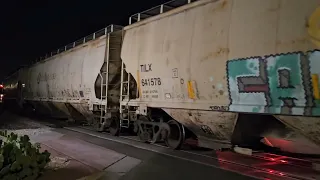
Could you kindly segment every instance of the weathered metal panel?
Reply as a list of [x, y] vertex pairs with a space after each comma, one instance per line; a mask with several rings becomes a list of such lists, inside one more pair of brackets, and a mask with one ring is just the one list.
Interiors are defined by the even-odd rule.
[[66, 52], [55, 56], [45, 61], [39, 62], [28, 69], [29, 73], [29, 79], [25, 79], [27, 84], [25, 87], [26, 91], [29, 92], [26, 98], [29, 100], [38, 100], [62, 102], [75, 102], [80, 103], [84, 99], [95, 100], [94, 87], [94, 83], [100, 71], [100, 69], [104, 61], [104, 57], [106, 45], [106, 39], [105, 36], [90, 42]]
[[[19, 70], [17, 73], [7, 79], [5, 83], [5, 88], [8, 93], [7, 99], [12, 98], [22, 107], [23, 102], [22, 98], [26, 101], [31, 103], [38, 111], [40, 113], [48, 115], [56, 115], [62, 117], [70, 117], [71, 115], [66, 105], [70, 104], [88, 120], [89, 120], [93, 117], [89, 117], [92, 113], [89, 109], [90, 104], [101, 101], [97, 99], [94, 91], [95, 87], [95, 81], [99, 74], [101, 68], [104, 62], [106, 49], [106, 36], [101, 36], [101, 37], [67, 51], [51, 57], [43, 61], [38, 62], [30, 67]], [[21, 87], [22, 85], [21, 92], [18, 88], [19, 82]]]
[[178, 109], [164, 108], [165, 111], [175, 119], [179, 121], [190, 130], [195, 133], [200, 141], [204, 137], [214, 137], [214, 139], [223, 142], [230, 142], [234, 128], [237, 117], [237, 113], [223, 112], [216, 112], [196, 110], [184, 110]]
[[[320, 15], [319, 10], [320, 1], [316, 0], [301, 1], [297, 0], [244, 0], [240, 1], [234, 0], [203, 0], [132, 25], [125, 28], [124, 40], [122, 50], [122, 58], [127, 67], [139, 84], [140, 98], [135, 100], [131, 100], [129, 104], [136, 104], [143, 103], [150, 107], [157, 107], [204, 110], [203, 114], [210, 111], [226, 111], [291, 115], [320, 116], [320, 108], [318, 83], [319, 69], [320, 65], [318, 61], [320, 53], [317, 44], [319, 37], [318, 23]], [[182, 109], [181, 114], [173, 117], [186, 124], [191, 121]], [[218, 124], [227, 120], [218, 116], [215, 120]], [[215, 125], [211, 125], [210, 129], [216, 129]], [[300, 131], [305, 125], [301, 124]], [[178, 114], [178, 110], [173, 114]]]
[[[199, 109], [200, 104], [207, 104], [205, 110], [210, 110], [210, 106], [221, 106], [225, 106], [234, 111], [257, 112], [269, 112], [273, 113], [280, 112], [282, 104], [285, 100], [278, 100], [272, 105], [268, 101], [267, 93], [272, 94], [282, 90], [276, 89], [265, 79], [269, 76], [270, 83], [277, 74], [272, 71], [273, 65], [277, 65], [278, 70], [282, 68], [293, 68], [295, 64], [300, 66], [299, 62], [303, 57], [294, 52], [300, 51], [304, 52], [316, 48], [307, 38], [306, 23], [306, 17], [310, 16], [319, 4], [318, 0], [308, 0], [308, 4], [301, 1], [270, 0], [264, 1], [246, 0], [241, 2], [229, 0], [200, 4], [197, 2], [197, 6], [169, 16], [137, 26], [126, 29], [122, 51], [122, 57], [130, 71], [136, 79], [138, 70], [140, 78], [141, 100], [147, 102], [157, 102], [157, 107], [166, 102], [174, 103], [178, 108], [187, 102], [189, 107]], [[305, 106], [303, 98], [305, 92], [298, 86], [294, 92], [298, 96], [301, 107]], [[265, 108], [266, 105], [274, 106], [274, 110]], [[252, 84], [260, 87], [246, 88]], [[298, 110], [292, 114], [302, 114]], [[279, 97], [268, 96], [273, 100]], [[269, 92], [265, 92], [267, 87], [271, 88]], [[242, 79], [236, 79], [241, 76], [245, 77]], [[318, 52], [311, 52], [315, 56]], [[285, 55], [280, 53], [293, 53]], [[266, 70], [265, 74], [260, 74]], [[248, 78], [244, 76], [254, 76]]]

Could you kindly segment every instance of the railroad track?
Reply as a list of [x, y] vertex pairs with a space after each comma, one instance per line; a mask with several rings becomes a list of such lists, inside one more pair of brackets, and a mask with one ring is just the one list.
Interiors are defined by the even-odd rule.
[[67, 131], [79, 133], [86, 135], [127, 145], [137, 148], [180, 159], [230, 171], [259, 179], [290, 180], [315, 180], [320, 179], [320, 173], [313, 169], [313, 162], [308, 160], [273, 154], [260, 152], [255, 152], [250, 156], [239, 154], [229, 151], [217, 151], [198, 149], [193, 149], [173, 150], [161, 143], [153, 144], [142, 143], [137, 136], [124, 136], [118, 137], [112, 136], [107, 133], [102, 133], [96, 132], [93, 128], [86, 126], [80, 126], [73, 124], [69, 126], [63, 121], [51, 120], [53, 119], [31, 118], [43, 124], [55, 128], [62, 128]]
[[115, 137], [105, 133], [100, 133], [95, 131], [89, 127], [78, 126], [76, 127], [64, 127], [65, 130], [72, 131], [83, 134], [89, 135], [94, 137], [129, 145], [137, 148], [155, 152], [161, 154], [193, 162], [238, 173], [258, 179], [287, 180], [318, 180], [320, 177], [320, 173], [313, 168], [313, 162], [307, 160], [267, 153], [259, 152], [254, 152], [251, 156], [235, 153], [231, 151], [194, 150], [173, 150], [160, 143], [154, 144], [149, 144], [141, 142], [136, 136], [127, 136]]
[[313, 169], [313, 163], [307, 160], [285, 156], [268, 153], [259, 152], [255, 152], [250, 156], [239, 154], [229, 151], [217, 151], [198, 149], [193, 149], [173, 150], [167, 147], [164, 143], [148, 144], [140, 141], [137, 136], [123, 136], [117, 137], [104, 133], [96, 132], [93, 128], [86, 126], [75, 126], [73, 123], [70, 127], [64, 121], [48, 120], [44, 121], [42, 118], [37, 120], [48, 126], [56, 128], [62, 128], [68, 131], [71, 131], [87, 135], [102, 139], [124, 144], [137, 148], [184, 160], [230, 171], [259, 179], [286, 180], [316, 180], [320, 178], [320, 173]]

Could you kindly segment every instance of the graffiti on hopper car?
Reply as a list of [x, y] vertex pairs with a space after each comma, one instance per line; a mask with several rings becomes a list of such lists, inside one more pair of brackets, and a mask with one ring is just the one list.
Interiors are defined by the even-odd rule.
[[229, 108], [232, 111], [281, 114], [304, 115], [320, 115], [320, 105], [319, 82], [318, 77], [320, 73], [320, 60], [320, 50], [314, 50], [306, 53], [298, 52], [283, 54], [274, 54], [266, 56], [253, 57], [240, 59], [231, 60], [227, 62], [228, 83], [230, 103]]
[[143, 72], [148, 72], [152, 71], [152, 64], [142, 64], [144, 65], [140, 65], [140, 71]]

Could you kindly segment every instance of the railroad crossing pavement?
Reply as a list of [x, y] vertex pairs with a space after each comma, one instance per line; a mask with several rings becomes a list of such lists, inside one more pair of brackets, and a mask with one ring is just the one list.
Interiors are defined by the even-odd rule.
[[[156, 152], [151, 149], [134, 146], [119, 142], [112, 141], [60, 128], [51, 128], [55, 121], [50, 125], [51, 120], [41, 119], [33, 119], [13, 114], [6, 111], [0, 115], [0, 129], [10, 129], [21, 135], [28, 135], [33, 142], [41, 142], [43, 151], [45, 148], [52, 153], [52, 160], [48, 167], [55, 170], [46, 172], [40, 180], [75, 180], [81, 178], [88, 180], [100, 179], [113, 180], [121, 179], [124, 180], [139, 180], [162, 179], [173, 180], [180, 179], [191, 180], [200, 178], [231, 179], [254, 179], [238, 174], [190, 161], [164, 155], [160, 153], [167, 150], [161, 148]], [[174, 151], [175, 154], [179, 154], [179, 151]], [[143, 146], [148, 144], [141, 143]], [[157, 146], [148, 145], [152, 147]]]
[[[220, 179], [254, 179], [247, 176], [259, 177], [265, 179], [283, 180], [286, 179], [300, 179], [315, 180], [319, 173], [313, 171], [305, 165], [301, 166], [292, 166], [295, 161], [289, 160], [289, 164], [276, 163], [266, 160], [245, 156], [239, 156], [233, 153], [222, 153], [198, 150], [175, 151], [160, 145], [151, 145], [137, 141], [132, 137], [115, 137], [104, 133], [100, 133], [81, 127], [49, 128], [55, 125], [57, 121], [46, 121], [45, 119], [35, 120], [3, 113], [0, 117], [0, 129], [11, 129], [16, 133], [29, 136], [33, 142], [38, 142], [42, 143], [42, 149], [48, 150], [52, 155], [52, 160], [47, 167], [53, 170], [47, 171], [40, 180], [52, 180], [56, 179], [63, 180], [79, 179], [86, 180], [116, 180], [120, 179], [127, 180], [168, 179], [168, 180], [209, 178]], [[55, 127], [60, 127], [58, 122]], [[234, 173], [230, 171], [239, 172]], [[239, 174], [245, 174], [245, 176]]]
[[[187, 179], [210, 178], [214, 177], [217, 179], [253, 179], [234, 173], [190, 161], [164, 155], [151, 149], [132, 146], [124, 143], [112, 141], [60, 128], [50, 128], [51, 125], [42, 119], [37, 120], [19, 116], [6, 112], [0, 115], [0, 130], [9, 129], [21, 135], [29, 135], [32, 142], [40, 142], [42, 149], [51, 152], [51, 161], [48, 166], [51, 170], [46, 172], [39, 180], [75, 180], [79, 179], [86, 180], [119, 180], [137, 180], [164, 179], [171, 180], [182, 179], [189, 180]], [[144, 146], [149, 144], [140, 143]], [[160, 151], [165, 151], [165, 149], [160, 149]], [[174, 152], [179, 154], [179, 150]]]
[[[30, 130], [29, 136], [32, 142], [36, 142], [41, 143], [42, 150], [48, 150], [52, 155], [52, 162], [48, 166], [58, 166], [57, 171], [53, 172], [53, 171], [46, 173], [41, 179], [45, 180], [50, 179], [77, 179], [83, 177], [83, 179], [95, 179], [104, 177], [108, 179], [118, 179], [133, 168], [141, 163], [141, 160], [119, 153], [109, 149], [105, 148], [99, 146], [68, 135], [53, 131], [51, 129], [47, 129], [40, 132], [37, 130]], [[25, 130], [21, 131], [14, 131], [19, 134], [26, 131]], [[36, 131], [39, 133], [32, 133], [32, 131]]]
[[13, 114], [9, 112], [0, 113], [0, 130], [8, 130], [8, 132], [12, 131], [20, 135], [28, 135], [33, 143], [37, 142], [41, 143], [41, 150], [48, 150], [51, 154], [51, 161], [48, 165], [47, 170], [39, 180], [53, 180], [57, 179], [62, 180], [72, 180], [91, 175], [97, 176], [101, 172], [108, 172], [101, 175], [102, 176], [108, 176], [108, 179], [119, 179], [122, 175], [141, 162], [141, 160], [130, 157], [124, 154], [119, 153], [82, 140], [63, 133], [55, 132], [53, 128], [48, 127], [46, 121], [39, 121]]
[[[208, 178], [217, 177], [217, 179], [254, 179], [248, 177], [203, 165], [184, 160], [166, 156], [146, 150], [137, 148], [116, 142], [113, 142], [74, 132], [63, 129], [47, 129], [37, 133], [29, 133], [30, 139], [34, 142], [40, 142], [43, 148], [51, 152], [54, 158], [52, 163], [56, 163], [61, 167], [57, 171], [46, 173], [40, 180], [52, 180], [56, 179], [63, 180], [77, 179], [86, 180], [116, 180], [120, 179], [127, 180], [162, 179], [174, 180], [177, 179], [187, 179]], [[17, 133], [23, 133], [18, 130]]]

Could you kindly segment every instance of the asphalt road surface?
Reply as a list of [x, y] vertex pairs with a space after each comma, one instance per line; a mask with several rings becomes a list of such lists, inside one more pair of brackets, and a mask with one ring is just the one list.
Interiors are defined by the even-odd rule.
[[[76, 179], [80, 176], [79, 172], [85, 173], [83, 167], [92, 168], [92, 171], [104, 172], [103, 177], [96, 180], [116, 180], [120, 179], [129, 180], [165, 179], [169, 180], [184, 179], [182, 180], [207, 179], [256, 179], [248, 176], [258, 177], [261, 179], [288, 180], [299, 179], [317, 179], [318, 174], [309, 168], [306, 164], [302, 166], [297, 160], [287, 159], [287, 163], [281, 162], [276, 162], [264, 159], [248, 156], [244, 156], [230, 152], [219, 152], [201, 149], [196, 150], [187, 148], [181, 151], [175, 150], [159, 145], [153, 145], [137, 141], [136, 137], [128, 136], [116, 137], [103, 133], [99, 133], [86, 128], [74, 125], [68, 127], [66, 123], [62, 123], [56, 120], [44, 118], [32, 118], [24, 117], [6, 112], [0, 115], [0, 130], [11, 130], [17, 133], [29, 135], [30, 138], [57, 152], [57, 158], [61, 155], [82, 167], [82, 171], [73, 172], [66, 166], [65, 170], [68, 175], [74, 175], [72, 179]], [[53, 178], [64, 180], [69, 178], [64, 175], [60, 178]], [[237, 173], [225, 170], [226, 169], [236, 171]], [[88, 171], [87, 174], [93, 174]], [[245, 174], [249, 176], [241, 175]]]
[[[81, 133], [70, 131], [63, 129], [56, 129], [57, 132], [65, 134], [78, 138], [82, 140], [126, 155], [138, 159], [142, 162], [130, 171], [124, 175], [121, 179], [126, 180], [165, 180], [175, 180], [179, 179], [188, 180], [204, 179], [231, 180], [244, 180], [255, 179], [250, 177], [244, 176], [233, 172], [227, 171], [191, 161], [165, 155], [155, 152], [135, 147], [125, 144], [107, 140], [91, 136], [86, 135]], [[180, 152], [176, 150], [177, 156], [179, 156]]]

